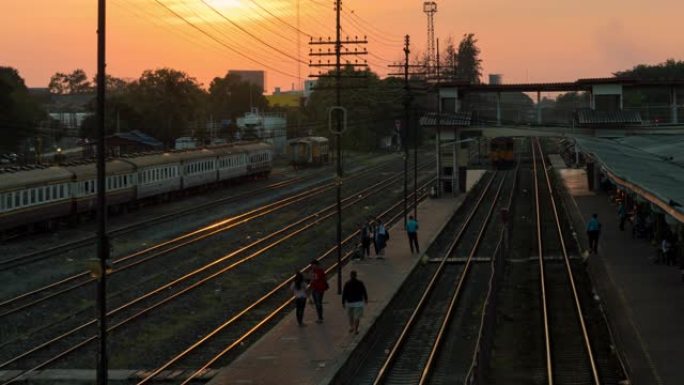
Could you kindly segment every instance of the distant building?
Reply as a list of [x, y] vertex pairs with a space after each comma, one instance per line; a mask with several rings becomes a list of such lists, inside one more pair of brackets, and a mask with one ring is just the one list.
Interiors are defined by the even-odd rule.
[[237, 125], [239, 129], [239, 138], [246, 140], [255, 139], [259, 139], [274, 145], [276, 153], [280, 154], [284, 153], [287, 140], [286, 134], [287, 120], [284, 114], [276, 113], [268, 113], [260, 112], [257, 108], [253, 108], [250, 112], [246, 113], [243, 117], [237, 118]]
[[[116, 133], [107, 137], [106, 140], [108, 151], [115, 156], [119, 156], [131, 153], [161, 150], [164, 148], [163, 143], [151, 136], [139, 130], [132, 130], [134, 131], [120, 133]], [[89, 143], [94, 145], [94, 142]]]
[[266, 90], [266, 79], [265, 72], [260, 70], [229, 70], [228, 72], [229, 76], [240, 76], [242, 80], [258, 86], [263, 90]]
[[271, 95], [267, 95], [265, 96], [269, 103], [269, 107], [282, 107], [297, 108], [301, 106], [303, 102], [304, 95], [304, 91], [298, 90], [285, 91], [281, 91], [280, 87], [276, 87], [274, 93]]
[[303, 96], [308, 99], [311, 95], [313, 91], [316, 84], [317, 80], [314, 79], [304, 80], [304, 87]]
[[500, 74], [489, 74], [489, 84], [492, 85], [498, 85], [502, 84], [502, 75]]

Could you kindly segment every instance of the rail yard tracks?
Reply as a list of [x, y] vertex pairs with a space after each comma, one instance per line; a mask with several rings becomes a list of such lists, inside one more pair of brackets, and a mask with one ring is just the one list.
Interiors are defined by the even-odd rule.
[[[334, 214], [331, 205], [317, 213], [292, 224], [291, 228], [301, 227], [294, 231], [250, 254], [221, 268], [217, 271], [181, 289], [152, 305], [142, 305], [137, 303], [144, 299], [151, 298], [155, 295], [171, 289], [177, 289], [180, 281], [197, 274], [191, 273], [141, 296], [130, 302], [110, 311], [109, 316], [111, 317], [125, 309], [130, 308], [128, 312], [113, 320], [110, 332], [115, 330], [137, 318], [206, 282], [222, 274], [263, 253], [276, 245], [313, 226]], [[76, 333], [84, 333], [95, 324], [95, 320], [92, 320], [39, 345], [2, 363], [0, 367], [6, 367], [52, 345], [58, 341], [73, 340]], [[74, 344], [70, 347], [56, 354], [52, 354], [50, 358], [29, 370], [33, 371], [50, 364], [68, 355], [93, 341], [96, 337], [92, 336]], [[382, 191], [381, 185], [386, 186], [388, 181], [384, 180], [360, 193], [358, 192], [351, 197], [344, 199], [346, 207], [363, 200], [373, 192]], [[251, 248], [274, 237], [269, 235], [227, 255], [204, 267], [218, 267], [218, 263], [233, 258]], [[396, 179], [398, 175], [388, 179]], [[21, 377], [17, 376], [9, 382]]]

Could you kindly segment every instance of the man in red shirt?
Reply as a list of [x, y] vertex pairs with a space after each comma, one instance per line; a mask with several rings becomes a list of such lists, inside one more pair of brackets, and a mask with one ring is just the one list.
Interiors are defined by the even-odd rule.
[[319, 265], [319, 261], [314, 259], [310, 264], [311, 268], [311, 274], [310, 285], [311, 293], [316, 310], [318, 318], [315, 322], [319, 323], [323, 323], [323, 300], [324, 292], [329, 288], [327, 281], [325, 272]]

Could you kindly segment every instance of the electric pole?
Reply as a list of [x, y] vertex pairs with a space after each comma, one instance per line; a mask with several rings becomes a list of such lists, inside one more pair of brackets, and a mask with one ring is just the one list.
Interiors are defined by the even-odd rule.
[[[405, 91], [404, 106], [405, 114], [404, 121], [405, 123], [402, 132], [402, 139], [404, 168], [403, 172], [404, 176], [404, 206], [403, 210], [404, 216], [404, 225], [406, 227], [408, 211], [408, 167], [409, 151], [408, 144], [409, 130], [411, 115], [412, 94], [409, 79], [409, 75], [422, 75], [426, 73], [409, 72], [410, 67], [416, 67], [418, 66], [409, 64], [410, 44], [410, 36], [405, 34], [404, 49], [404, 63], [401, 65], [397, 64], [389, 65], [389, 67], [396, 68], [403, 68], [403, 73], [390, 73], [389, 76], [396, 76], [403, 75], [404, 79], [404, 87]], [[414, 215], [417, 220], [417, 128], [414, 131], [414, 166], [416, 166], [414, 172]]]
[[[341, 158], [342, 134], [346, 127], [346, 122], [344, 128], [342, 122], [343, 114], [346, 120], [346, 111], [341, 104], [341, 78], [365, 78], [365, 75], [357, 75], [349, 74], [342, 76], [341, 55], [352, 55], [356, 56], [368, 54], [364, 48], [361, 52], [356, 48], [352, 51], [346, 50], [342, 52], [343, 45], [349, 45], [368, 44], [365, 38], [361, 40], [356, 38], [352, 39], [341, 40], [341, 28], [340, 17], [342, 0], [335, 0], [336, 22], [336, 36], [334, 41], [320, 39], [317, 41], [311, 40], [309, 45], [334, 45], [334, 52], [327, 51], [325, 52], [320, 49], [315, 53], [312, 49], [309, 56], [335, 56], [334, 71], [332, 75], [335, 79], [335, 95], [336, 105], [330, 108], [330, 114], [335, 113], [335, 130], [330, 129], [335, 136], [336, 150], [336, 167], [337, 171], [336, 192], [337, 220], [337, 290], [338, 294], [342, 294], [342, 214], [341, 195], [343, 171]], [[367, 67], [366, 63], [360, 64], [356, 62], [352, 63], [348, 61], [344, 65], [351, 66], [354, 70], [358, 67]], [[319, 59], [318, 63], [310, 63], [310, 67], [331, 67], [331, 64], [323, 63], [322, 64]], [[326, 77], [331, 77], [330, 73], [324, 74], [310, 75], [310, 76], [319, 78]]]
[[105, 67], [105, 44], [106, 0], [98, 0], [97, 56], [97, 109], [96, 113], [97, 125], [97, 251], [99, 262], [99, 278], [97, 286], [98, 326], [99, 347], [97, 358], [97, 385], [106, 385], [108, 381], [107, 325], [106, 318], [107, 311], [106, 298], [106, 279], [109, 254], [109, 245], [106, 230], [107, 211], [106, 202], [105, 179], [106, 175], [105, 168], [105, 93], [106, 86]]

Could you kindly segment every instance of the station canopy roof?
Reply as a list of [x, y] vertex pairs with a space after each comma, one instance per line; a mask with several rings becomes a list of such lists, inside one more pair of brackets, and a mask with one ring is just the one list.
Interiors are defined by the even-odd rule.
[[655, 197], [670, 210], [674, 210], [680, 220], [684, 215], [684, 135], [646, 135], [644, 136], [632, 136], [615, 139], [607, 139], [588, 137], [576, 137], [577, 143], [582, 151], [591, 155], [611, 174], [623, 180], [636, 186]]

